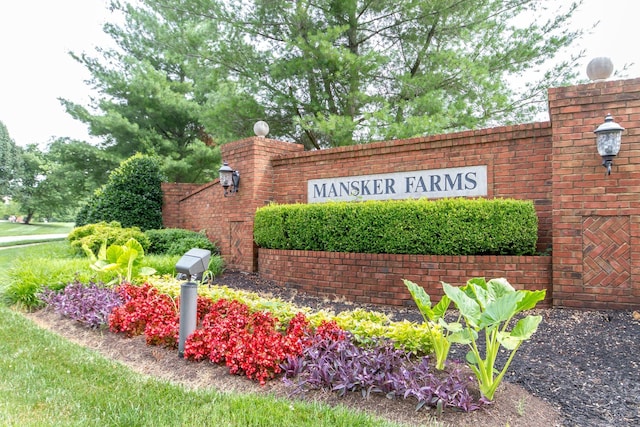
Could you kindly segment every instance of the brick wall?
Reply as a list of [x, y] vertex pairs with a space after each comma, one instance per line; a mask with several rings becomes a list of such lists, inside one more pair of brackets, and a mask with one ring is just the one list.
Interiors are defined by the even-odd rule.
[[181, 212], [181, 201], [201, 186], [197, 184], [173, 183], [162, 183], [163, 201], [162, 213], [163, 221], [163, 226], [166, 228], [186, 228], [189, 224], [184, 221]]
[[[259, 272], [267, 278], [282, 284], [329, 296], [341, 296], [364, 302], [401, 305], [407, 303], [409, 296], [400, 279], [407, 278], [425, 286], [432, 295], [440, 295], [439, 280], [461, 285], [470, 277], [505, 277], [517, 288], [548, 290], [547, 302], [557, 306], [589, 308], [638, 308], [640, 301], [640, 183], [640, 78], [551, 89], [549, 93], [550, 122], [526, 124], [307, 152], [298, 145], [254, 137], [222, 146], [223, 159], [241, 173], [240, 193], [224, 199], [218, 180], [197, 188], [165, 186], [164, 225], [206, 231], [210, 239], [218, 244], [229, 268]], [[512, 198], [533, 201], [539, 218], [538, 251], [553, 249], [550, 257], [420, 257], [403, 255], [342, 254], [299, 251], [258, 250], [253, 241], [253, 219], [256, 209], [267, 203], [307, 203], [307, 180], [472, 166], [487, 165], [487, 198]], [[605, 178], [593, 132], [609, 112], [625, 129], [621, 152], [615, 160], [611, 175]]]
[[488, 198], [511, 198], [534, 201], [539, 220], [538, 250], [543, 251], [551, 247], [551, 128], [549, 123], [530, 124], [431, 136], [412, 139], [391, 141], [317, 151], [301, 152], [273, 159], [274, 181], [278, 183], [274, 189], [273, 200], [278, 203], [307, 203], [307, 180], [323, 178], [470, 166], [487, 164]]
[[551, 256], [423, 256], [413, 255], [367, 254], [259, 249], [259, 267], [260, 275], [281, 285], [298, 289], [310, 294], [334, 298], [344, 298], [351, 301], [381, 305], [409, 306], [414, 308], [414, 303], [402, 279], [408, 279], [422, 286], [429, 295], [438, 299], [442, 296], [441, 280], [453, 285], [464, 285], [469, 278], [476, 277], [496, 278], [505, 276], [516, 289], [547, 290], [546, 300], [540, 305], [550, 306], [551, 300]]
[[204, 231], [210, 240], [218, 246], [228, 268], [249, 271], [257, 271], [257, 248], [253, 241], [253, 219], [256, 209], [269, 201], [274, 184], [270, 159], [282, 154], [304, 150], [299, 145], [255, 137], [224, 145], [221, 149], [223, 159], [228, 162], [230, 167], [240, 172], [239, 192], [224, 198], [224, 192], [218, 180], [198, 186], [183, 184], [164, 184], [163, 189], [164, 193], [163, 222], [165, 227], [178, 227], [196, 231]]

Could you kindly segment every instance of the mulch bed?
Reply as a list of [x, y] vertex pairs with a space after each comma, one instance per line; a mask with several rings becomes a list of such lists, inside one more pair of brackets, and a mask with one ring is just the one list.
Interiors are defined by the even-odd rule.
[[[633, 311], [598, 311], [553, 308], [532, 310], [544, 317], [541, 325], [530, 341], [524, 343], [518, 351], [507, 374], [507, 381], [521, 386], [532, 394], [560, 408], [565, 419], [564, 425], [585, 427], [594, 426], [640, 426], [640, 320], [634, 318]], [[362, 307], [385, 312], [392, 315], [394, 320], [407, 319], [421, 322], [422, 317], [416, 309], [358, 305], [343, 301], [338, 301], [301, 294], [294, 290], [278, 286], [272, 282], [261, 279], [256, 273], [228, 272], [216, 279], [215, 283], [272, 296], [313, 308], [329, 308], [337, 312]], [[450, 357], [463, 359], [467, 349], [462, 347], [453, 347]], [[507, 354], [502, 354], [498, 364], [500, 369], [506, 359]]]

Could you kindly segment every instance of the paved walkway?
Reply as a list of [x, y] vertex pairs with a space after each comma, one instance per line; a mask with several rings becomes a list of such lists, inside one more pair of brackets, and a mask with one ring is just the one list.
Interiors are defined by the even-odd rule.
[[66, 238], [68, 234], [43, 234], [39, 235], [33, 235], [11, 236], [0, 236], [0, 243], [22, 242], [32, 240], [45, 240]]

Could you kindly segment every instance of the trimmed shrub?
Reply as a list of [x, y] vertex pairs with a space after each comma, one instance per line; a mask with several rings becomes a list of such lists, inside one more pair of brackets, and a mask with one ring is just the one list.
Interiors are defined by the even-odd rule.
[[426, 199], [397, 201], [337, 202], [321, 204], [270, 205], [257, 209], [254, 225], [254, 239], [259, 246], [273, 249], [373, 253], [434, 255], [535, 255], [538, 230], [538, 219], [533, 202], [508, 199], [460, 199]]
[[164, 180], [158, 160], [152, 157], [136, 154], [121, 163], [119, 167], [111, 173], [107, 183], [96, 191], [89, 201], [87, 205], [81, 208], [76, 219], [76, 225], [81, 226], [102, 221], [118, 221], [124, 228], [137, 227], [143, 230], [162, 228], [162, 195], [161, 184]]
[[172, 228], [168, 229], [156, 229], [144, 231], [150, 243], [148, 253], [175, 255], [182, 255], [192, 248], [197, 248], [210, 250], [213, 254], [218, 253], [218, 249], [208, 238], [204, 233], [200, 233], [189, 230]]

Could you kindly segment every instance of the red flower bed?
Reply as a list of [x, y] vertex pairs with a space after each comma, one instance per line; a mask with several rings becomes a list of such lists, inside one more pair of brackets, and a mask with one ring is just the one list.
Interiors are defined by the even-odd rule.
[[[130, 337], [144, 333], [148, 344], [155, 345], [161, 345], [171, 348], [177, 348], [179, 327], [179, 298], [173, 299], [169, 295], [159, 293], [157, 289], [148, 284], [137, 286], [127, 283], [123, 283], [115, 289], [125, 302], [122, 306], [116, 307], [109, 316], [109, 327], [112, 332], [125, 334]], [[200, 322], [213, 305], [210, 299], [198, 296], [197, 305], [197, 316]]]
[[[185, 342], [184, 357], [197, 361], [207, 359], [215, 363], [224, 363], [232, 374], [242, 374], [263, 384], [282, 371], [281, 363], [289, 357], [299, 357], [312, 342], [313, 331], [303, 313], [299, 313], [291, 319], [284, 334], [279, 332], [280, 321], [268, 312], [250, 312], [248, 306], [237, 301], [220, 300], [214, 303], [210, 299], [198, 296], [197, 318], [200, 326]], [[109, 317], [109, 327], [112, 332], [125, 334], [130, 337], [144, 333], [148, 344], [176, 348], [178, 343], [179, 323], [179, 298], [173, 299], [168, 295], [159, 293], [157, 289], [148, 284], [140, 286], [124, 283], [116, 289], [126, 303], [114, 309]], [[339, 338], [343, 333], [334, 322], [322, 324], [318, 331], [324, 336], [332, 336]]]
[[303, 313], [298, 313], [290, 322], [285, 335], [277, 331], [278, 320], [267, 312], [250, 312], [247, 306], [239, 302], [220, 299], [203, 320], [202, 328], [197, 330], [185, 341], [184, 357], [196, 360], [208, 359], [215, 363], [225, 363], [233, 374], [243, 373], [249, 378], [254, 379], [263, 384], [281, 371], [280, 363], [289, 355], [300, 356], [311, 332], [308, 321]]

